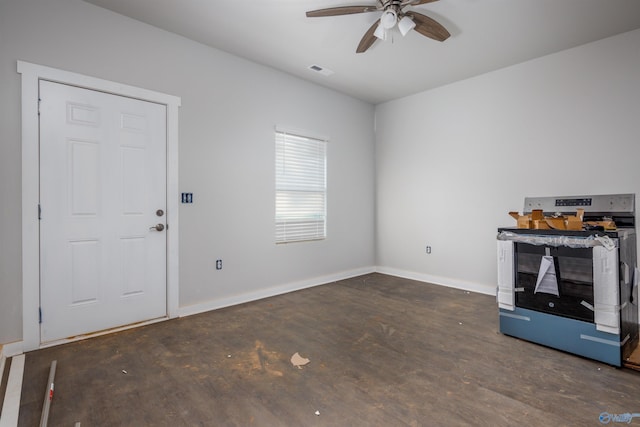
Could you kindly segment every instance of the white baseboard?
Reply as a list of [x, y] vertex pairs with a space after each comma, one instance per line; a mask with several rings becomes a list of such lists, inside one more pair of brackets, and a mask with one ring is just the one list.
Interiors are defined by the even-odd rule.
[[376, 272], [409, 279], [438, 285], [453, 288], [494, 296], [496, 295], [496, 287], [479, 283], [469, 282], [448, 278], [436, 276], [420, 273], [392, 268], [391, 267], [377, 266]]
[[193, 315], [213, 310], [249, 302], [308, 288], [371, 273], [376, 271], [375, 266], [371, 266], [336, 273], [328, 275], [316, 277], [273, 287], [223, 298], [212, 300], [197, 304], [181, 307], [178, 311], [180, 317]]

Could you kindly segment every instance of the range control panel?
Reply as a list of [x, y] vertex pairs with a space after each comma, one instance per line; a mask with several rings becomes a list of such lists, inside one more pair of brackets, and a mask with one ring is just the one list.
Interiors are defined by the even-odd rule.
[[613, 195], [574, 196], [562, 197], [526, 197], [524, 205], [524, 214], [530, 213], [534, 210], [539, 209], [549, 213], [570, 213], [575, 212], [578, 208], [584, 209], [585, 213], [618, 213], [635, 214], [635, 194], [615, 194]]
[[576, 199], [568, 198], [561, 198], [555, 200], [555, 207], [578, 206], [578, 207], [591, 206], [593, 198], [574, 198]]

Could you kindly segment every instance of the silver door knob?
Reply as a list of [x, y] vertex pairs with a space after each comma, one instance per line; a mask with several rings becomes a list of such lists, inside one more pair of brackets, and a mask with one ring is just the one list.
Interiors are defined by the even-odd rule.
[[164, 224], [160, 223], [157, 224], [157, 225], [150, 227], [150, 230], [163, 231], [165, 227]]

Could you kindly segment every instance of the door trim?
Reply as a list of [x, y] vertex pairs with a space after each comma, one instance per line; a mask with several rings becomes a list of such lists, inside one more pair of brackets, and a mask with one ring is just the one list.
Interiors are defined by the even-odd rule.
[[178, 97], [75, 73], [17, 60], [17, 70], [22, 76], [22, 279], [23, 301], [23, 351], [31, 351], [41, 347], [39, 318], [40, 296], [40, 267], [38, 214], [39, 192], [39, 133], [38, 106], [39, 80], [46, 80], [167, 105], [167, 113], [167, 306], [167, 314], [169, 318], [177, 317], [179, 304], [179, 234], [178, 151], [178, 112], [182, 100]]

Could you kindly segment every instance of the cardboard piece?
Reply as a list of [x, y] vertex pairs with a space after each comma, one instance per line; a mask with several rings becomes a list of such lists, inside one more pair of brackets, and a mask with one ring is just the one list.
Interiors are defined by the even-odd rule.
[[[517, 228], [524, 229], [548, 229], [571, 230], [582, 230], [585, 223], [583, 222], [584, 214], [584, 209], [581, 208], [576, 210], [576, 214], [572, 215], [544, 216], [543, 210], [533, 210], [529, 215], [521, 215], [517, 212], [509, 212], [509, 215], [517, 220]], [[596, 222], [588, 222], [589, 225], [594, 225], [603, 226], [605, 230], [615, 230], [616, 228], [614, 221], [598, 221]]]
[[291, 359], [291, 363], [296, 367], [299, 369], [302, 369], [302, 365], [303, 366], [307, 365], [310, 361], [311, 360], [301, 357], [297, 351], [296, 353], [292, 355]]

